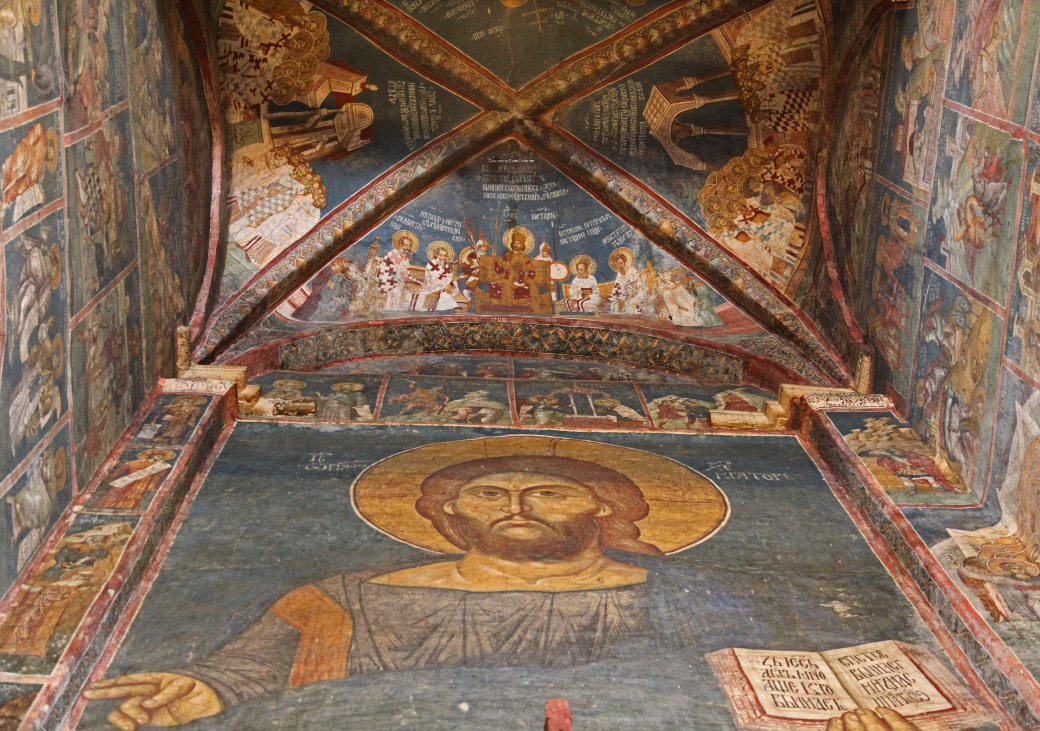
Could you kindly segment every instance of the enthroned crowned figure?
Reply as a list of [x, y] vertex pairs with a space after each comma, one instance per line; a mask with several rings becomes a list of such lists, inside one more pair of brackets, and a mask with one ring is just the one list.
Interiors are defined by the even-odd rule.
[[550, 271], [551, 261], [532, 259], [527, 255], [533, 250], [535, 241], [531, 231], [523, 227], [513, 227], [506, 231], [503, 239], [507, 250], [502, 256], [486, 255], [479, 258], [478, 285], [488, 284], [487, 292], [477, 287], [475, 295], [475, 309], [476, 313], [503, 314], [551, 315], [554, 311], [551, 293], [553, 285]]
[[[436, 671], [457, 668], [563, 668], [649, 657], [665, 649], [682, 653], [684, 667], [702, 661], [703, 653], [739, 643], [775, 642], [745, 588], [724, 586], [696, 568], [668, 569], [661, 546], [643, 539], [638, 525], [654, 513], [642, 487], [618, 469], [630, 469], [655, 496], [659, 518], [682, 548], [715, 534], [730, 513], [725, 497], [712, 483], [682, 465], [633, 449], [621, 457], [614, 446], [539, 437], [504, 437], [506, 447], [495, 445], [495, 438], [427, 445], [374, 465], [356, 481], [352, 498], [360, 514], [371, 504], [373, 525], [414, 541], [421, 534], [462, 555], [417, 565], [342, 573], [289, 590], [224, 645], [185, 667], [169, 672], [144, 672], [95, 682], [85, 694], [89, 700], [116, 699], [121, 703], [108, 717], [120, 729], [179, 725], [294, 688], [374, 673]], [[385, 511], [386, 484], [421, 479], [413, 511]], [[828, 621], [823, 620], [813, 630], [827, 641]], [[786, 604], [786, 611], [799, 611], [802, 600]], [[586, 454], [589, 460], [559, 454]], [[580, 447], [557, 448], [568, 441]], [[358, 486], [368, 479], [367, 494]]]

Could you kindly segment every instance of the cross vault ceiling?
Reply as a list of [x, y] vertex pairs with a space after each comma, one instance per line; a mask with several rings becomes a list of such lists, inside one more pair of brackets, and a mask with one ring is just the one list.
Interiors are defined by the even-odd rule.
[[[327, 351], [308, 366], [381, 350], [468, 349], [536, 350], [553, 348], [611, 357], [638, 337], [642, 347], [669, 353], [695, 351], [776, 368], [782, 379], [847, 383], [849, 368], [828, 350], [794, 301], [817, 251], [813, 175], [820, 135], [827, 47], [823, 10], [811, 1], [517, 0], [228, 0], [219, 16], [217, 33], [226, 146], [230, 159], [228, 244], [220, 299], [196, 354], [205, 361], [227, 362], [260, 346], [321, 342]], [[661, 357], [660, 364], [692, 369], [706, 360]], [[503, 257], [515, 245], [527, 254]]]

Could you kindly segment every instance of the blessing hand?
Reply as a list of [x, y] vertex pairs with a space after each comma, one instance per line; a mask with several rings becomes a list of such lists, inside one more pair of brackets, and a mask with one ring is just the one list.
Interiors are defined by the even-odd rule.
[[123, 699], [119, 707], [108, 716], [109, 723], [124, 731], [133, 731], [141, 726], [167, 727], [180, 725], [222, 712], [223, 706], [217, 695], [208, 685], [192, 677], [167, 672], [153, 672], [127, 675], [96, 682], [83, 693], [88, 700]]
[[826, 731], [920, 731], [919, 727], [909, 721], [902, 715], [890, 709], [882, 707], [878, 707], [873, 711], [863, 708], [848, 712], [839, 717], [831, 719], [826, 727]]

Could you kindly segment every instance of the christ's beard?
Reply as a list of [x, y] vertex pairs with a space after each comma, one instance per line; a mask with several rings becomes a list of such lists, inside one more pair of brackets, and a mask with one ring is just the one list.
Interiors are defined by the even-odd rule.
[[585, 518], [575, 522], [553, 525], [525, 516], [518, 516], [541, 528], [535, 536], [528, 538], [519, 538], [500, 533], [493, 528], [504, 520], [494, 524], [489, 528], [461, 516], [454, 516], [452, 521], [457, 532], [465, 541], [470, 550], [474, 549], [491, 556], [513, 560], [546, 561], [559, 561], [574, 557], [590, 545], [599, 534], [599, 528], [594, 518]]

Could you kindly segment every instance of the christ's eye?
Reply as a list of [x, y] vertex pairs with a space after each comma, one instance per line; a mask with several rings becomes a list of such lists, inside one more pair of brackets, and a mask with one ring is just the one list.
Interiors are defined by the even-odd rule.
[[554, 490], [548, 489], [542, 489], [535, 492], [535, 496], [545, 498], [560, 498], [565, 497], [562, 493]]
[[503, 493], [498, 490], [488, 489], [476, 491], [476, 496], [480, 498], [487, 499], [493, 499], [501, 497]]

